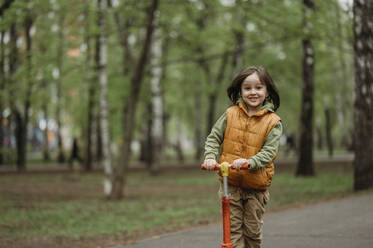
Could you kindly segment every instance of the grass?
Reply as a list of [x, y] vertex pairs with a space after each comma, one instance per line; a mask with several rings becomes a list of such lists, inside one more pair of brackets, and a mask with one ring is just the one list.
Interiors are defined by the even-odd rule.
[[333, 198], [340, 197], [352, 193], [353, 181], [352, 173], [342, 172], [325, 172], [314, 177], [294, 177], [294, 175], [288, 172], [284, 172], [276, 175], [270, 190], [271, 194], [271, 200], [268, 205], [269, 208], [280, 207], [291, 204], [302, 204]]
[[[2, 239], [20, 240], [30, 238], [52, 239], [58, 237], [69, 239], [82, 239], [92, 238], [102, 234], [115, 235], [131, 239], [137, 236], [146, 236], [153, 233], [163, 233], [220, 221], [220, 202], [217, 193], [219, 183], [214, 173], [192, 169], [169, 171], [155, 177], [149, 175], [145, 172], [132, 172], [128, 178], [127, 198], [119, 201], [108, 201], [103, 198], [102, 187], [102, 175], [98, 173], [82, 174], [9, 174], [0, 176], [0, 244]], [[271, 187], [271, 200], [268, 206], [269, 210], [318, 201], [343, 196], [352, 193], [352, 172], [348, 170], [335, 170], [324, 171], [315, 177], [309, 178], [295, 178], [291, 172], [285, 172], [276, 174]]]

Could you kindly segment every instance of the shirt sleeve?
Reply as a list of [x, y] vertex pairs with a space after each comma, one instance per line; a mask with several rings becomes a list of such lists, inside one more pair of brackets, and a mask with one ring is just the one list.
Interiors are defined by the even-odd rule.
[[281, 135], [282, 137], [283, 127], [281, 121], [279, 121], [267, 136], [264, 144], [261, 150], [255, 155], [249, 158], [249, 163], [251, 167], [251, 169], [256, 170], [264, 167], [273, 160], [278, 150], [280, 139]]
[[224, 135], [226, 128], [227, 122], [226, 113], [224, 113], [216, 122], [213, 127], [210, 133], [206, 139], [205, 146], [205, 155], [204, 153], [205, 160], [208, 159], [213, 159], [217, 160], [220, 155], [221, 151], [221, 144], [223, 143]]

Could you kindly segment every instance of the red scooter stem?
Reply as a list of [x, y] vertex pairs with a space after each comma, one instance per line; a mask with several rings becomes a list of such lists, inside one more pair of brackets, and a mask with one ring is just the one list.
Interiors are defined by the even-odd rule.
[[223, 197], [222, 198], [222, 206], [223, 224], [223, 242], [221, 245], [222, 248], [233, 248], [233, 246], [231, 242], [230, 229], [230, 198], [226, 198], [225, 196]]
[[[221, 165], [217, 164], [215, 165], [214, 170], [221, 170], [221, 173], [223, 177], [223, 191], [222, 204], [223, 226], [223, 239], [222, 248], [233, 248], [233, 246], [231, 242], [230, 233], [230, 199], [228, 193], [228, 182], [229, 169], [233, 165], [231, 165], [227, 163], [222, 163]], [[250, 167], [248, 163], [243, 165], [240, 169], [247, 170], [250, 168]], [[207, 169], [204, 164], [202, 164], [200, 169], [206, 170], [208, 170]]]

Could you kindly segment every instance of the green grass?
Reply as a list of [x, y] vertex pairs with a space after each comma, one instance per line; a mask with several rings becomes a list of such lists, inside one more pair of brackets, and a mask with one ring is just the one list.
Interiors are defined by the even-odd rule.
[[326, 199], [344, 196], [348, 194], [352, 193], [353, 181], [352, 173], [348, 172], [328, 172], [320, 173], [315, 177], [296, 177], [292, 174], [287, 172], [276, 174], [270, 189], [271, 195], [271, 200], [268, 205], [269, 208], [279, 207], [290, 204], [315, 202]]
[[[102, 175], [97, 173], [85, 174], [40, 174], [4, 175], [0, 176], [0, 238], [20, 239], [34, 237], [62, 237], [75, 239], [92, 237], [103, 234], [124, 234], [129, 237], [134, 234], [146, 235], [148, 233], [173, 231], [209, 223], [220, 221], [220, 202], [217, 192], [219, 183], [214, 173], [196, 170], [175, 170], [153, 177], [144, 172], [131, 173], [128, 179], [128, 189], [126, 198], [119, 201], [108, 201], [104, 199], [102, 191]], [[290, 173], [282, 173], [276, 174], [270, 190], [271, 194], [271, 200], [268, 206], [269, 210], [294, 204], [313, 202], [342, 196], [352, 193], [352, 172], [343, 170], [341, 171], [326, 171], [313, 178], [296, 178]]]

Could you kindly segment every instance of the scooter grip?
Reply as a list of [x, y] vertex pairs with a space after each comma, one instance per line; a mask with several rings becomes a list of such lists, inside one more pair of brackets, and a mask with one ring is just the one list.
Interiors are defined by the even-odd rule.
[[[219, 170], [219, 166], [217, 162], [213, 170]], [[203, 170], [207, 170], [206, 166], [203, 164], [201, 166], [202, 171]]]
[[[251, 167], [249, 163], [246, 163], [242, 165], [239, 170], [249, 170]], [[238, 170], [236, 168], [232, 167], [231, 168], [231, 169], [236, 170]]]
[[249, 163], [246, 163], [242, 165], [240, 169], [241, 170], [249, 170], [251, 166], [250, 165]]

